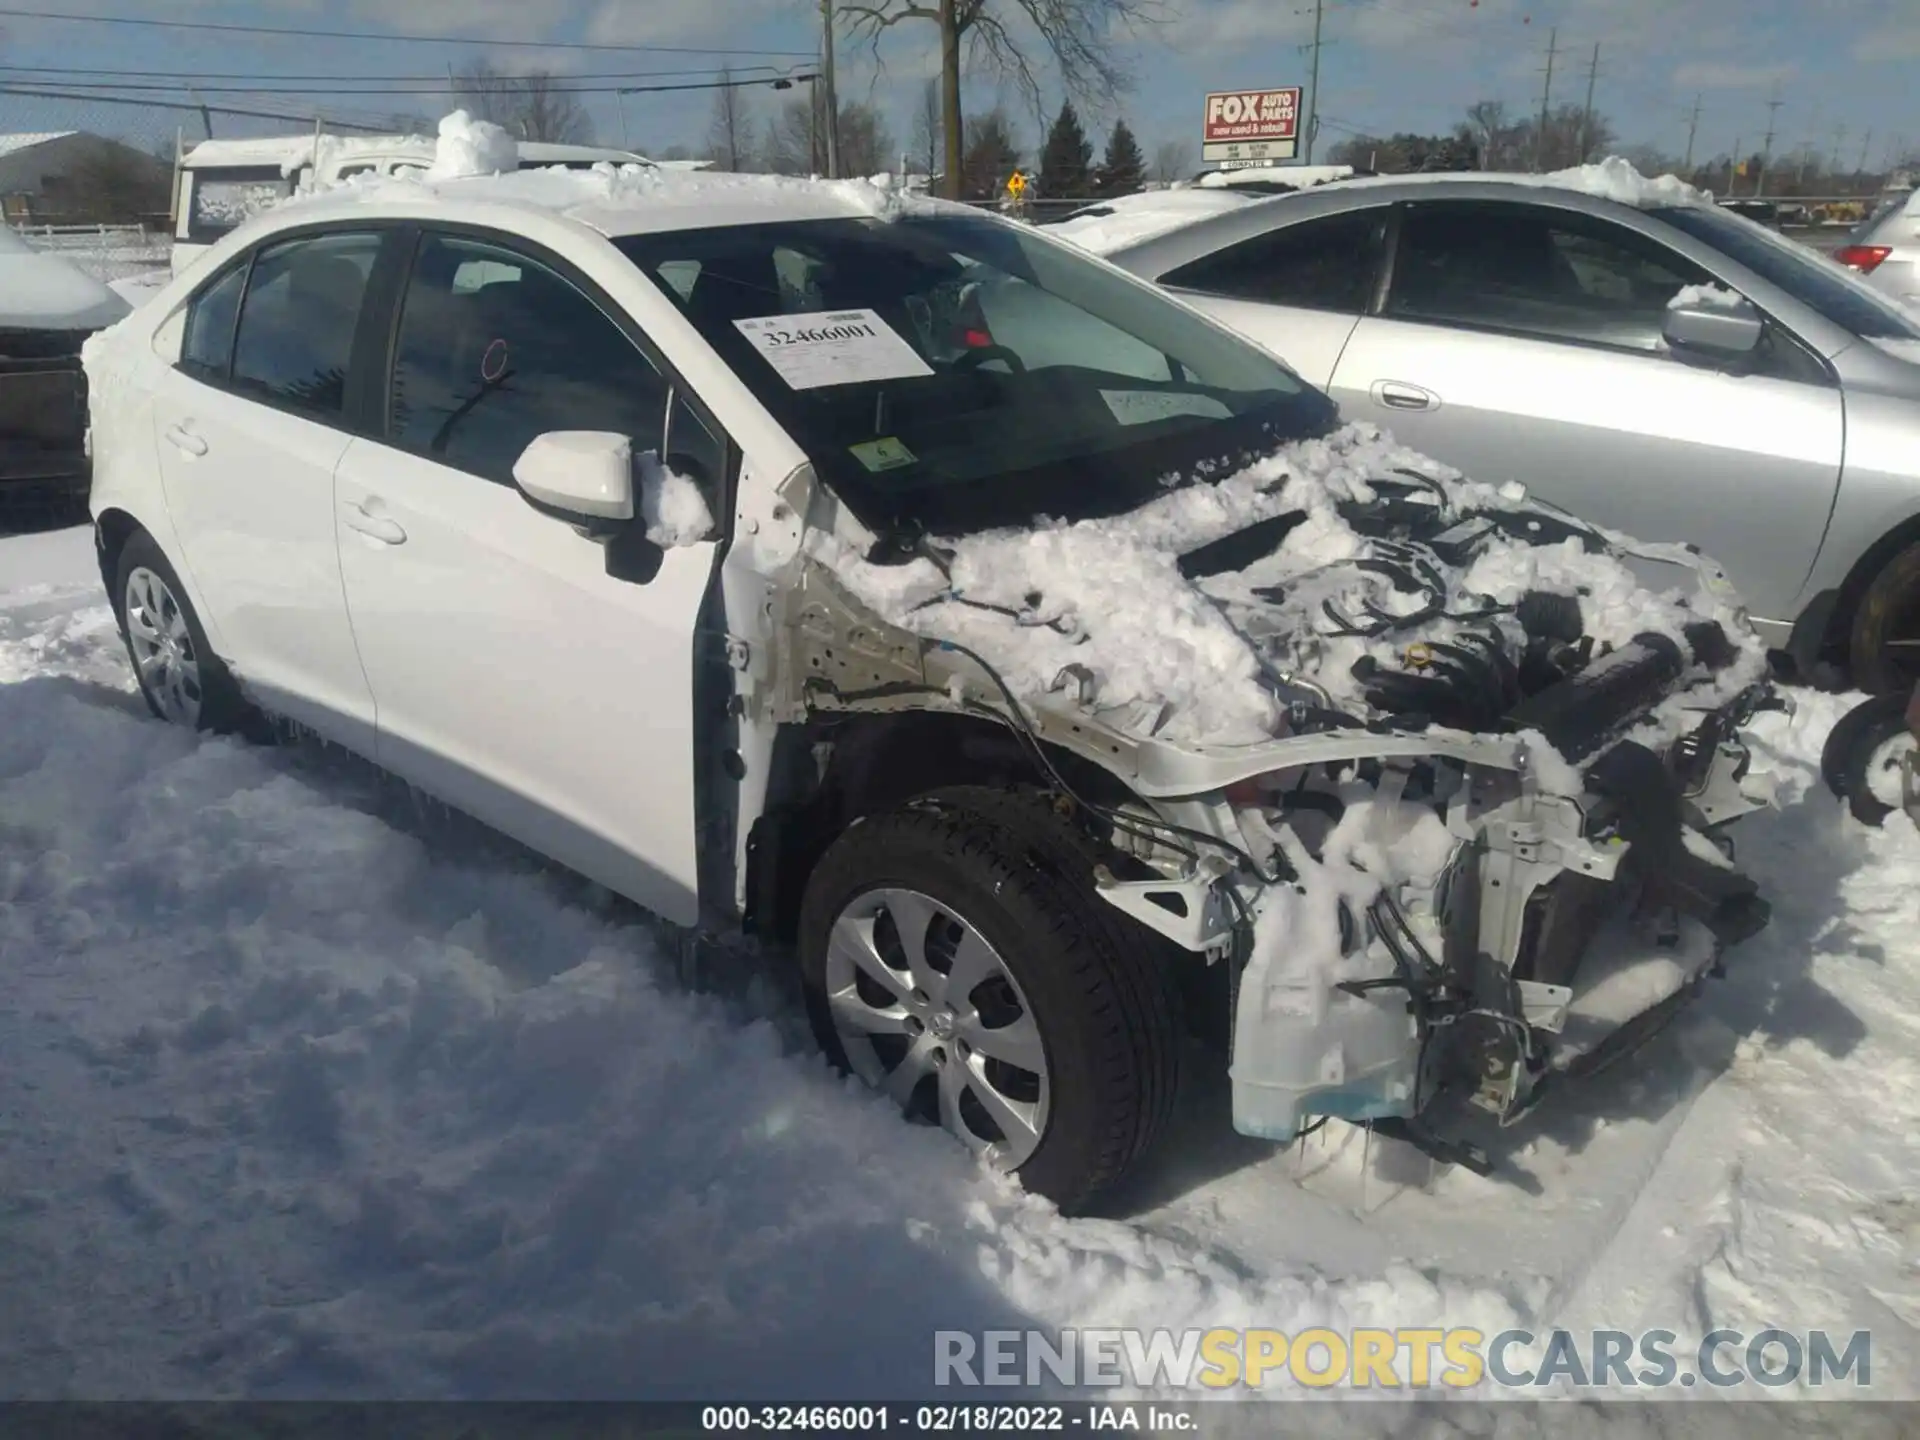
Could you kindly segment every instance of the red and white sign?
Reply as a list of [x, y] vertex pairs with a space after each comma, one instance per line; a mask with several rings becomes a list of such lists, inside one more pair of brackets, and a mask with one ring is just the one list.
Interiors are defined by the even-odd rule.
[[1203, 144], [1212, 145], [1233, 142], [1290, 141], [1297, 138], [1301, 89], [1296, 87], [1274, 89], [1210, 93], [1206, 98]]
[[1301, 90], [1298, 86], [1273, 89], [1208, 93], [1206, 100], [1202, 153], [1205, 161], [1225, 167], [1264, 165], [1292, 159], [1296, 156]]

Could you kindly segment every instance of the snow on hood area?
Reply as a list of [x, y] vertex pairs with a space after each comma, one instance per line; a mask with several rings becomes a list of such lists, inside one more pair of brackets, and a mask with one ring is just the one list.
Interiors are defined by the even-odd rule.
[[[1898, 816], [1881, 832], [1851, 822], [1815, 773], [1822, 737], [1853, 698], [1798, 693], [1799, 714], [1760, 717], [1754, 764], [1779, 776], [1783, 808], [1739, 825], [1740, 860], [1776, 900], [1775, 921], [1646, 1052], [1486, 1137], [1503, 1174], [1399, 1172], [1341, 1122], [1281, 1150], [1232, 1135], [1214, 1082], [1199, 1074], [1152, 1167], [1098, 1218], [1066, 1219], [827, 1067], [806, 1038], [782, 969], [749, 956], [717, 957], [696, 992], [635, 914], [459, 822], [427, 815], [355, 763], [306, 746], [270, 748], [182, 733], [145, 715], [100, 590], [86, 529], [0, 540], [0, 1287], [0, 1386], [7, 1398], [590, 1397], [1008, 1399], [931, 1390], [934, 1328], [1431, 1326], [1671, 1328], [1686, 1346], [1713, 1328], [1873, 1330], [1873, 1397], [1915, 1398], [1920, 1170], [1920, 933], [1912, 922], [1920, 839]], [[1340, 1434], [1611, 1435], [1614, 1417], [1579, 1405], [1487, 1415], [1435, 1404], [1342, 1407]], [[1805, 1409], [1652, 1406], [1632, 1416], [1643, 1435], [1804, 1433]], [[1899, 1434], [1898, 1420], [1835, 1409], [1821, 1433]], [[1128, 522], [1139, 546], [1186, 523], [1181, 502]], [[1253, 1408], [1221, 1407], [1219, 1433], [1272, 1434]], [[1697, 1399], [1705, 1390], [1615, 1391], [1620, 1399]], [[1767, 1396], [1852, 1397], [1835, 1383]]]
[[[1576, 537], [1544, 545], [1526, 537], [1528, 524], [1547, 526], [1554, 517], [1403, 447], [1369, 424], [1351, 424], [1324, 438], [1294, 443], [1237, 473], [1177, 488], [1126, 515], [1068, 524], [1049, 522], [935, 542], [946, 569], [927, 557], [892, 566], [871, 564], [830, 537], [815, 538], [816, 553], [869, 607], [914, 633], [963, 644], [988, 658], [1023, 702], [1043, 697], [1073, 665], [1089, 676], [1091, 708], [1121, 729], [1179, 742], [1245, 746], [1284, 733], [1275, 675], [1302, 674], [1327, 690], [1335, 703], [1365, 715], [1364, 685], [1353, 673], [1362, 656], [1395, 666], [1411, 643], [1452, 641], [1466, 628], [1495, 630], [1512, 639], [1511, 609], [1529, 589], [1575, 597], [1588, 632], [1600, 646], [1622, 646], [1647, 630], [1678, 637], [1688, 622], [1717, 619], [1743, 645], [1743, 655], [1717, 686], [1729, 695], [1760, 677], [1765, 654], [1728, 604], [1699, 592], [1697, 571], [1673, 565], [1668, 589], [1651, 591], [1625, 560], [1609, 551], [1589, 552]], [[1407, 561], [1400, 542], [1361, 535], [1345, 517], [1349, 507], [1374, 501], [1383, 482], [1405, 483], [1414, 471], [1416, 503], [1431, 502], [1449, 515], [1494, 514], [1516, 517], [1518, 535], [1492, 538], [1464, 568], [1427, 553], [1419, 557], [1446, 587], [1444, 613], [1414, 620], [1421, 598], [1401, 575], [1383, 575], [1379, 563]], [[1180, 569], [1180, 556], [1284, 514], [1300, 517], [1269, 555], [1226, 573], [1190, 580]], [[1362, 618], [1379, 613], [1409, 620], [1370, 637], [1351, 635], [1337, 617]], [[1668, 740], [1686, 723], [1675, 710]]]

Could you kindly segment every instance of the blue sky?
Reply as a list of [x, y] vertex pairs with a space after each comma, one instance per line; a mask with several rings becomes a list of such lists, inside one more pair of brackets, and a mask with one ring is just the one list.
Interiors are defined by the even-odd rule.
[[[1559, 26], [1554, 99], [1581, 101], [1594, 43], [1601, 45], [1595, 105], [1612, 118], [1624, 141], [1682, 152], [1696, 93], [1702, 105], [1696, 156], [1759, 146], [1775, 84], [1781, 88], [1774, 152], [1789, 155], [1803, 144], [1878, 164], [1896, 136], [1920, 150], [1920, 5], [1913, 0], [1465, 0], [1326, 0], [1321, 78], [1322, 147], [1348, 131], [1446, 130], [1476, 98], [1497, 98], [1522, 111], [1538, 105], [1550, 27]], [[17, 9], [450, 37], [801, 52], [795, 55], [543, 50], [512, 44], [477, 51], [464, 43], [286, 38], [0, 16], [0, 64], [12, 67], [98, 67], [136, 72], [159, 84], [164, 72], [282, 76], [435, 75], [482, 52], [507, 65], [545, 64], [583, 74], [658, 72], [803, 65], [818, 43], [817, 6], [802, 0], [272, 0], [20, 0]], [[1305, 82], [1314, 0], [1157, 0], [1163, 18], [1121, 46], [1140, 79], [1134, 91], [1094, 110], [1094, 127], [1124, 112], [1150, 152], [1162, 140], [1196, 140], [1206, 90]], [[864, 43], [842, 43], [842, 94], [881, 104], [904, 143], [912, 99], [934, 62], [932, 27], [913, 23], [894, 30], [875, 58]], [[711, 98], [700, 93], [627, 97], [624, 106], [631, 144], [644, 150], [703, 143]], [[0, 131], [82, 124], [169, 135], [174, 120], [157, 112], [76, 107], [0, 94]], [[297, 101], [375, 110], [444, 108], [433, 96], [398, 101], [324, 94]], [[620, 143], [620, 124], [611, 96], [589, 101], [602, 142]], [[993, 102], [991, 78], [973, 81], [974, 105]], [[752, 92], [763, 116], [780, 97]], [[1029, 146], [1038, 140], [1032, 116], [1021, 114]], [[0, 76], [19, 85], [34, 82], [13, 69]]]

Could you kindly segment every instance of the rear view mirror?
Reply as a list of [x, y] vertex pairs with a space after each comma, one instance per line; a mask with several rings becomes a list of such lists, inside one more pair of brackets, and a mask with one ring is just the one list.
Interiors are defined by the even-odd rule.
[[633, 458], [630, 438], [617, 433], [588, 431], [552, 431], [537, 436], [520, 455], [513, 468], [514, 479], [528, 502], [556, 518], [582, 522], [631, 520], [634, 514]]
[[1759, 346], [1763, 331], [1763, 321], [1758, 311], [1746, 300], [1736, 298], [1733, 304], [1691, 301], [1670, 308], [1666, 313], [1663, 330], [1664, 340], [1676, 351], [1728, 357], [1748, 355]]

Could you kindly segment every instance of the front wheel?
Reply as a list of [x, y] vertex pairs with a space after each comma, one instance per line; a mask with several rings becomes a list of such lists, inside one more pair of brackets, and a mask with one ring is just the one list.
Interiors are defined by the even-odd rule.
[[1111, 1184], [1145, 1152], [1166, 1114], [1179, 1069], [1177, 1010], [1160, 955], [1089, 891], [1074, 843], [1044, 816], [1004, 813], [993, 818], [951, 806], [921, 806], [857, 823], [831, 846], [810, 879], [802, 914], [800, 964], [814, 1031], [830, 1059], [885, 1094], [910, 1115], [942, 1126], [991, 1165], [1018, 1173], [1026, 1186], [1071, 1210]]

